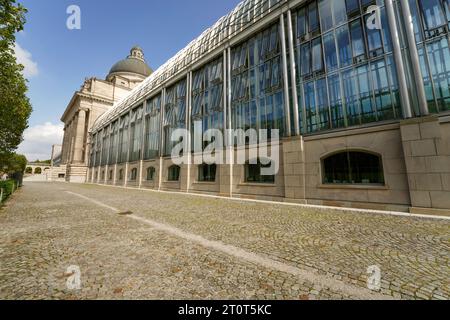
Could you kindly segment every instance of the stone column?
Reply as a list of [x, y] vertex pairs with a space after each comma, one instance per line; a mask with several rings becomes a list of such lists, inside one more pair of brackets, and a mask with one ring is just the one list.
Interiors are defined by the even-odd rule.
[[78, 113], [76, 122], [75, 139], [73, 154], [73, 162], [76, 164], [82, 164], [84, 161], [84, 144], [85, 138], [86, 116], [86, 111], [82, 109], [80, 109]]

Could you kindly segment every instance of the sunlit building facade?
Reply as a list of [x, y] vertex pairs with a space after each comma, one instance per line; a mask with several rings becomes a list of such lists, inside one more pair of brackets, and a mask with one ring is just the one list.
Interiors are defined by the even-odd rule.
[[[162, 66], [133, 90], [129, 95], [100, 117], [90, 132], [88, 182], [109, 185], [285, 201], [310, 204], [429, 213], [446, 213], [450, 207], [450, 0], [246, 0]], [[232, 162], [224, 164], [188, 163], [177, 167], [169, 157], [176, 142], [171, 141], [172, 133], [179, 128], [193, 129], [195, 123], [201, 123], [202, 130], [217, 129], [225, 134], [227, 129], [266, 129], [268, 139], [276, 129], [279, 133], [279, 172], [272, 176], [261, 175], [264, 159], [250, 159], [246, 164], [237, 164], [235, 152], [240, 149], [251, 150], [259, 146], [246, 138], [223, 147], [230, 152]], [[184, 150], [192, 161], [198, 149]], [[267, 142], [264, 137], [258, 136], [259, 143]]]

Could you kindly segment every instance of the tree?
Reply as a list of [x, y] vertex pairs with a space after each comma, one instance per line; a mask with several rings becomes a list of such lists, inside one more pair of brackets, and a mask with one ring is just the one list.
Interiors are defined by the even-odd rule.
[[18, 64], [14, 54], [15, 34], [23, 29], [25, 22], [25, 14], [27, 11], [21, 4], [17, 4], [15, 0], [0, 0], [0, 168], [8, 165], [11, 157], [14, 157], [14, 152], [23, 140], [23, 133], [28, 126], [28, 120], [32, 111], [31, 103], [26, 95], [27, 89], [27, 82], [22, 74], [23, 66]]
[[5, 172], [10, 174], [18, 172], [22, 174], [25, 170], [28, 162], [26, 157], [23, 155], [13, 153], [13, 154], [9, 156], [8, 160], [4, 163], [1, 169]]

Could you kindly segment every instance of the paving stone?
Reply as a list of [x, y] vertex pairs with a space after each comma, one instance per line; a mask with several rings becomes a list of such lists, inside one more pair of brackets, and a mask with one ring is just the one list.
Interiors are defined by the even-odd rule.
[[[358, 288], [367, 286], [368, 266], [378, 266], [382, 272], [381, 292], [396, 299], [449, 299], [450, 257], [450, 221], [355, 213], [197, 197], [180, 194], [175, 199], [171, 194], [109, 188], [96, 186], [41, 183], [29, 183], [12, 198], [0, 212], [0, 299], [274, 299], [355, 299], [359, 297], [305, 281], [290, 274], [249, 262], [154, 229], [137, 221], [114, 214], [107, 209], [64, 192], [69, 191], [89, 197], [125, 212], [130, 211], [137, 216], [177, 228], [213, 241], [219, 241], [275, 261], [326, 277], [330, 277]], [[66, 270], [73, 265], [80, 266], [81, 290], [68, 290], [66, 283], [69, 277]]]

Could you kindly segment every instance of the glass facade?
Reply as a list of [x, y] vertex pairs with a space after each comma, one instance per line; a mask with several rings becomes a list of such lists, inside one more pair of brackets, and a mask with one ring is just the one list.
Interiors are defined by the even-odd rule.
[[168, 156], [171, 155], [172, 149], [178, 142], [172, 142], [171, 139], [172, 133], [177, 129], [186, 128], [186, 79], [185, 79], [178, 82], [178, 83], [167, 89], [165, 102], [164, 109], [164, 121], [163, 125], [164, 135], [164, 156]]
[[[171, 135], [175, 129], [186, 128], [188, 96], [191, 103], [191, 122], [201, 121], [203, 131], [210, 129], [224, 130], [224, 82], [231, 84], [229, 97], [232, 129], [269, 129], [279, 129], [283, 138], [286, 126], [285, 103], [290, 102], [292, 114], [292, 100], [297, 98], [301, 134], [314, 134], [336, 129], [340, 129], [402, 118], [398, 76], [392, 50], [393, 46], [384, 0], [308, 0], [292, 10], [294, 49], [297, 77], [294, 83], [289, 75], [283, 75], [282, 40], [289, 49], [289, 38], [281, 39], [280, 24], [272, 21], [248, 38], [231, 47], [230, 66], [224, 65], [222, 54], [192, 71], [192, 89], [188, 93], [186, 77], [166, 89], [164, 96], [160, 88], [165, 86], [163, 78], [157, 87], [144, 86], [139, 93], [143, 98], [114, 115], [109, 115], [112, 123], [96, 129], [92, 137], [92, 147], [89, 160], [90, 166], [110, 165], [143, 159], [150, 160], [170, 155], [175, 142], [171, 142]], [[434, 113], [450, 111], [450, 0], [409, 0], [425, 91], [430, 111]], [[419, 109], [415, 98], [414, 81], [406, 42], [404, 23], [399, 0], [395, 0], [394, 4], [406, 74], [401, 76], [407, 79], [416, 117]], [[368, 27], [373, 14], [366, 11], [373, 4], [379, 5], [382, 29]], [[283, 76], [287, 76], [291, 94], [295, 85], [297, 97], [285, 97]], [[134, 107], [146, 99], [145, 106]], [[224, 75], [224, 67], [232, 73]], [[247, 141], [237, 141], [241, 145]]]
[[160, 138], [161, 116], [161, 94], [160, 94], [148, 100], [147, 100], [145, 116], [145, 133], [144, 158], [145, 160], [154, 159], [159, 157], [160, 151]]
[[133, 162], [137, 161], [141, 159], [141, 152], [142, 144], [141, 146], [143, 123], [143, 106], [141, 105], [135, 109], [131, 112], [130, 125], [130, 145], [129, 162]]
[[130, 117], [128, 113], [127, 115], [121, 117], [119, 124], [119, 150], [118, 159], [117, 163], [126, 163], [128, 160], [129, 138], [129, 121]]
[[232, 50], [231, 55], [231, 107], [233, 128], [246, 130], [251, 129], [265, 129], [269, 130], [268, 136], [270, 137], [270, 129], [280, 129], [280, 136], [283, 136], [284, 130], [284, 102], [281, 59], [281, 52], [280, 33], [278, 25], [274, 25], [242, 44]]
[[202, 129], [203, 133], [210, 129], [218, 129], [224, 131], [223, 120], [223, 59], [217, 59], [204, 67], [194, 72], [193, 71], [192, 93], [192, 110], [191, 114], [192, 122], [192, 131], [194, 127], [194, 122], [198, 121], [202, 122]]
[[110, 135], [110, 144], [108, 162], [109, 165], [113, 165], [115, 164], [117, 160], [118, 142], [118, 133], [119, 123], [120, 122], [116, 121], [111, 124]]
[[450, 110], [450, 51], [449, 47], [450, 27], [450, 0], [409, 0], [413, 21], [415, 36], [419, 53], [420, 62], [429, 109], [433, 113], [441, 112]]
[[[296, 31], [295, 35], [297, 74], [297, 87], [301, 130], [303, 135], [337, 128], [341, 128], [373, 122], [401, 118], [401, 112], [396, 73], [393, 63], [391, 39], [386, 21], [386, 14], [383, 1], [353, 0], [317, 0], [302, 6], [295, 15]], [[382, 30], [366, 28], [368, 18], [367, 7], [372, 4], [378, 4], [381, 8]]]

